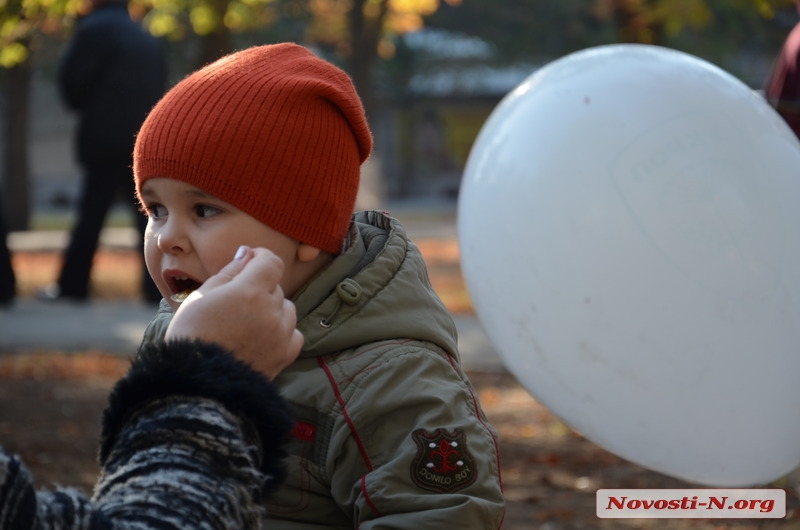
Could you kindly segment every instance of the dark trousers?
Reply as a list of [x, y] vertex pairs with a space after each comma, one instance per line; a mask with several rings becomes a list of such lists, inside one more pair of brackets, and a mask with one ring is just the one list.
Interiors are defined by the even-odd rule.
[[11, 255], [7, 243], [7, 237], [8, 233], [5, 216], [4, 205], [4, 198], [0, 194], [0, 304], [7, 303], [13, 299], [15, 294], [15, 277], [11, 261]]
[[[94, 255], [98, 246], [99, 236], [111, 207], [120, 192], [126, 198], [136, 219], [136, 225], [140, 235], [139, 251], [143, 259], [143, 237], [147, 221], [146, 217], [140, 212], [134, 196], [135, 190], [131, 170], [128, 165], [95, 165], [86, 168], [76, 224], [72, 231], [69, 244], [65, 252], [61, 271], [58, 281], [61, 296], [84, 299], [89, 295], [90, 276]], [[149, 302], [157, 302], [161, 298], [155, 285], [149, 276], [142, 258], [142, 297]]]

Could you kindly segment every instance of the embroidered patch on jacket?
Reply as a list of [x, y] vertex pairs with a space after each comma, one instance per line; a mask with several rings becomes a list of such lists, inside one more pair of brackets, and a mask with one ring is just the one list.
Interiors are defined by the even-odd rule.
[[429, 490], [444, 493], [455, 492], [473, 483], [477, 478], [473, 459], [467, 450], [465, 433], [460, 429], [450, 433], [441, 428], [432, 433], [422, 430], [415, 431], [412, 436], [418, 447], [417, 454], [412, 464], [412, 479], [418, 487]]
[[309, 442], [313, 442], [316, 434], [316, 426], [310, 423], [297, 420], [294, 425], [291, 432], [292, 437], [298, 440]]

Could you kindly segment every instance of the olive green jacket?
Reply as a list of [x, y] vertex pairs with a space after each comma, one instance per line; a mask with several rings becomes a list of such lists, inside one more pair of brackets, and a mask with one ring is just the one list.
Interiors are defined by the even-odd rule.
[[[290, 451], [288, 480], [267, 505], [270, 514], [267, 529], [288, 529], [498, 529], [504, 516], [504, 499], [501, 491], [497, 437], [481, 410], [476, 394], [459, 365], [456, 331], [452, 318], [430, 285], [423, 257], [396, 220], [379, 212], [362, 212], [355, 215], [346, 250], [294, 297], [299, 327], [306, 340], [300, 357], [275, 380], [292, 406], [297, 420]], [[146, 332], [145, 340], [158, 340], [170, 318], [168, 306], [164, 305]]]

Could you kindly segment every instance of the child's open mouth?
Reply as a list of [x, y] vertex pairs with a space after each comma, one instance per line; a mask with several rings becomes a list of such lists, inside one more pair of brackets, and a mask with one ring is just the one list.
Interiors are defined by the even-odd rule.
[[182, 303], [195, 290], [200, 287], [201, 283], [188, 277], [173, 277], [170, 283], [171, 288], [174, 292], [170, 297], [171, 300], [178, 303]]

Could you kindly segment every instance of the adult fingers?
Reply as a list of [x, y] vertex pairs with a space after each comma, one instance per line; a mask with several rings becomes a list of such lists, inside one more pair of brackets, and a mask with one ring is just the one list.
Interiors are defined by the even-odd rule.
[[297, 329], [297, 320], [296, 309], [293, 303], [289, 299], [284, 299], [284, 313], [290, 315], [289, 323], [288, 321], [287, 324], [293, 331], [289, 343], [289, 347], [288, 349], [294, 360], [302, 349], [304, 342], [304, 337], [301, 332]]
[[284, 271], [284, 265], [282, 260], [270, 250], [258, 247], [251, 249], [252, 256], [246, 264], [237, 274], [236, 281], [248, 285], [264, 288], [269, 292], [274, 292], [278, 286]]

